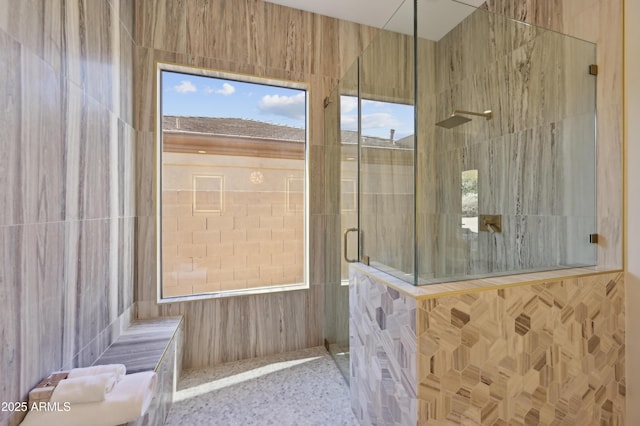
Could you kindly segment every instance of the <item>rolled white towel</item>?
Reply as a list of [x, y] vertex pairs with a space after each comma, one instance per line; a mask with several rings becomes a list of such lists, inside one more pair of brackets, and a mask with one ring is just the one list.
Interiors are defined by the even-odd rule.
[[113, 404], [117, 403], [125, 415], [131, 420], [144, 415], [147, 411], [154, 395], [157, 383], [157, 373], [150, 371], [146, 372], [142, 372], [129, 375], [125, 375], [121, 381], [117, 383], [112, 392], [104, 399]]
[[108, 373], [115, 375], [118, 381], [119, 380], [126, 375], [126, 367], [122, 364], [107, 364], [105, 365], [98, 365], [89, 367], [79, 368], [75, 368], [69, 371], [68, 379], [72, 378]]
[[73, 403], [68, 407], [55, 411], [30, 411], [22, 422], [22, 426], [88, 426], [112, 426], [134, 421], [145, 414], [148, 409], [154, 395], [157, 382], [157, 376], [155, 372], [144, 372], [127, 375], [114, 386], [113, 390], [105, 395], [105, 401], [89, 403]]
[[83, 403], [98, 402], [103, 401], [107, 393], [113, 389], [117, 381], [116, 376], [110, 373], [102, 373], [104, 374], [90, 375], [61, 380], [55, 388], [51, 397], [50, 401], [55, 402]]

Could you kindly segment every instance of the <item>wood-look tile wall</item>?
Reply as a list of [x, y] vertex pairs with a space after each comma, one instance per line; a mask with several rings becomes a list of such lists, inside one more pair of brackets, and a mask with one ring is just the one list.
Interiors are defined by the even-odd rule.
[[[477, 119], [454, 129], [437, 129], [435, 142], [427, 140], [427, 146], [434, 145], [441, 178], [433, 182], [438, 189], [432, 202], [436, 207], [434, 234], [426, 233], [427, 239], [434, 239], [441, 244], [436, 263], [420, 273], [437, 276], [460, 276], [568, 265], [594, 264], [597, 248], [589, 244], [588, 234], [596, 232], [595, 209], [595, 97], [596, 78], [588, 73], [589, 65], [596, 62], [595, 46], [590, 43], [540, 28], [516, 23], [504, 17], [479, 10], [474, 12], [437, 43], [436, 58], [437, 118], [442, 119], [456, 109], [475, 111], [493, 110], [492, 120]], [[478, 170], [478, 213], [483, 214], [502, 214], [502, 232], [493, 234], [487, 232], [471, 233], [464, 239], [459, 224], [461, 208], [460, 183], [463, 170]]]
[[586, 40], [597, 44], [597, 62], [599, 66], [597, 82], [597, 230], [600, 238], [598, 246], [598, 266], [621, 268], [623, 263], [622, 254], [622, 180], [622, 99], [623, 95], [622, 76], [623, 61], [622, 50], [623, 27], [622, 0], [561, 0], [524, 0], [516, 2], [505, 0], [488, 0], [486, 6], [489, 10], [536, 25]]
[[[325, 146], [324, 135], [323, 100], [372, 38], [377, 30], [359, 25], [255, 0], [147, 0], [135, 2], [136, 43], [135, 64], [135, 125], [138, 150], [137, 155], [137, 283], [138, 313], [140, 317], [185, 314], [185, 344], [184, 365], [188, 368], [322, 344], [324, 284], [340, 282], [340, 264], [332, 254], [340, 251], [339, 206], [339, 179], [332, 178], [339, 172], [340, 150]], [[168, 62], [306, 83], [309, 89], [309, 112], [310, 238], [310, 286], [309, 290], [157, 305], [156, 245], [154, 137], [155, 99], [154, 76], [157, 61]]]
[[[113, 339], [128, 320], [133, 302], [133, 239], [135, 224], [134, 184], [135, 148], [132, 99], [133, 55], [133, 9], [130, 1], [48, 0], [31, 0], [16, 2], [0, 2], [0, 132], [0, 272], [1, 368], [0, 401], [21, 401], [37, 382], [52, 371], [92, 362]], [[17, 424], [22, 414], [3, 411], [0, 415], [0, 425]]]
[[[621, 27], [620, 1], [554, 2], [528, 0], [517, 2], [495, 0], [485, 7], [498, 15], [475, 11], [438, 42], [421, 41], [418, 59], [419, 79], [417, 103], [418, 186], [415, 190], [417, 217], [419, 276], [424, 279], [539, 268], [560, 265], [597, 264], [604, 267], [621, 268], [622, 179], [621, 166], [621, 31], [608, 30]], [[361, 175], [363, 184], [361, 221], [365, 253], [383, 264], [404, 272], [413, 270], [412, 231], [397, 228], [407, 222], [401, 212], [412, 211], [413, 188], [403, 184], [403, 166], [394, 167], [394, 174], [384, 170], [385, 180], [376, 179], [367, 161], [374, 163], [365, 154]], [[411, 100], [411, 77], [404, 64], [412, 62], [412, 50], [407, 37], [382, 31], [365, 51], [362, 63], [362, 96], [395, 100]], [[479, 213], [502, 214], [503, 232], [495, 235], [484, 232], [462, 239], [460, 224], [460, 183], [462, 170], [479, 169]], [[477, 119], [457, 129], [440, 129], [434, 124], [456, 109], [479, 111], [492, 108], [495, 117], [489, 121]], [[602, 63], [597, 79], [586, 72], [589, 63]], [[507, 22], [509, 16], [553, 31]], [[587, 235], [597, 231], [601, 238], [597, 246], [588, 243]], [[598, 126], [594, 125], [593, 99], [597, 99]], [[383, 59], [403, 54], [407, 62]], [[559, 34], [554, 31], [580, 37], [597, 45]], [[595, 156], [597, 168], [581, 166], [592, 163]], [[597, 145], [590, 142], [597, 129]]]

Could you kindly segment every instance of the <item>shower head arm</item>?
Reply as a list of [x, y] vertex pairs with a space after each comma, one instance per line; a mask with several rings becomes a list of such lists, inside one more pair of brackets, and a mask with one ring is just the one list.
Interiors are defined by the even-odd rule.
[[492, 118], [492, 111], [490, 110], [485, 111], [481, 113], [471, 111], [459, 110], [455, 110], [452, 115], [460, 114], [467, 115], [479, 116], [484, 117], [488, 120]]

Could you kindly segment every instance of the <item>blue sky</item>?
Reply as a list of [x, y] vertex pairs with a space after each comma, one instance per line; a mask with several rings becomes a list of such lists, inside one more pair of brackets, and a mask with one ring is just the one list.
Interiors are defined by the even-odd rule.
[[301, 128], [305, 128], [306, 95], [303, 90], [285, 88], [207, 77], [163, 71], [162, 76], [163, 93], [162, 104], [163, 115], [219, 117], [244, 118]]
[[[195, 75], [162, 71], [162, 111], [164, 115], [220, 117], [241, 118], [255, 120], [301, 128], [305, 128], [306, 95], [303, 90], [292, 89]], [[362, 100], [362, 120], [363, 134], [388, 138], [391, 128], [396, 129], [395, 138], [399, 139], [413, 133], [413, 107], [405, 105], [374, 101]], [[344, 130], [357, 130], [357, 98], [343, 96], [341, 102], [341, 122]]]
[[[362, 111], [361, 115], [362, 127], [362, 134], [366, 136], [373, 136], [387, 138], [390, 136], [390, 130], [395, 129], [394, 138], [397, 140], [414, 133], [414, 106], [408, 105], [363, 99], [361, 105]], [[341, 96], [341, 123], [342, 129], [357, 131], [357, 98], [352, 96]]]

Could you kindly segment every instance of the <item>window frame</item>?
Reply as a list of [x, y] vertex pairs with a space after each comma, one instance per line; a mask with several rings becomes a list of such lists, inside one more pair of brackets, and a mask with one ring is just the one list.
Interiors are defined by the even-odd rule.
[[[156, 273], [157, 303], [159, 304], [260, 294], [309, 289], [310, 285], [310, 264], [309, 260], [310, 234], [309, 230], [310, 210], [310, 124], [309, 113], [311, 101], [310, 84], [303, 82], [297, 82], [210, 69], [171, 63], [157, 62], [155, 77], [155, 126], [154, 131], [155, 151], [155, 214], [156, 246], [155, 254], [156, 258]], [[305, 120], [304, 163], [303, 226], [304, 237], [303, 244], [303, 279], [301, 283], [277, 285], [250, 289], [234, 290], [176, 296], [163, 296], [163, 267], [162, 244], [163, 240], [162, 221], [162, 204], [163, 140], [162, 121], [163, 117], [162, 104], [162, 94], [163, 90], [162, 75], [164, 71], [179, 73], [201, 77], [208, 77], [240, 82], [294, 89], [304, 91], [305, 95]]]

